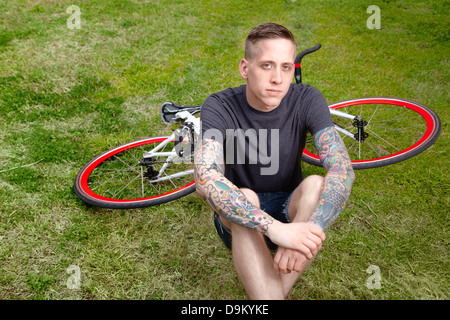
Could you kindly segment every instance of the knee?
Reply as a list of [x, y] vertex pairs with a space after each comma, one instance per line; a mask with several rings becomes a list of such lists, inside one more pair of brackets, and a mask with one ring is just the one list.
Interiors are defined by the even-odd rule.
[[232, 233], [233, 242], [236, 246], [236, 244], [245, 246], [249, 246], [251, 244], [258, 243], [260, 244], [265, 243], [264, 240], [263, 236], [261, 233], [257, 231], [242, 225], [231, 223], [230, 227], [231, 235]]
[[312, 175], [310, 176], [309, 176], [303, 181], [305, 186], [305, 190], [309, 190], [312, 192], [320, 192], [322, 189], [324, 182], [325, 178], [323, 176], [317, 175]]
[[252, 204], [259, 208], [260, 207], [260, 203], [258, 195], [252, 190], [247, 188], [240, 188], [240, 190]]
[[295, 218], [298, 221], [305, 221], [309, 216], [317, 205], [319, 201], [323, 186], [324, 182], [324, 177], [317, 175], [311, 175], [304, 179], [301, 183], [299, 187], [295, 190], [290, 202], [288, 209], [289, 216], [292, 222]]
[[304, 194], [306, 198], [313, 202], [315, 202], [319, 201], [320, 196], [322, 192], [325, 179], [324, 177], [317, 175], [313, 175], [306, 178], [310, 180], [308, 180], [304, 187]]

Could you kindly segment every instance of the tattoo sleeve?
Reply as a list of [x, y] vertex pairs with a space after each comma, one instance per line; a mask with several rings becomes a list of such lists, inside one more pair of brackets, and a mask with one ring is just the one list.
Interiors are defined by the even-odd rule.
[[320, 160], [327, 171], [323, 187], [318, 206], [316, 208], [308, 219], [308, 222], [319, 226], [324, 230], [331, 225], [331, 224], [343, 210], [350, 195], [351, 190], [355, 177], [349, 156], [345, 146], [335, 127], [328, 127], [314, 134], [314, 142], [318, 152]]
[[263, 211], [258, 208], [249, 201], [242, 191], [241, 191], [224, 176], [225, 169], [223, 147], [221, 143], [210, 139], [200, 140], [195, 150], [194, 165], [196, 187], [197, 191], [211, 206], [220, 215], [234, 223], [250, 228], [265, 234], [270, 226], [273, 222], [273, 218]]

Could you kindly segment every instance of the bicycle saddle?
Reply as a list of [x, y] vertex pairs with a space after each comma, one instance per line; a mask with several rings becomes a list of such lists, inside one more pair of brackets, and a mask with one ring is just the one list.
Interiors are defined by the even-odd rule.
[[162, 121], [166, 124], [170, 124], [178, 120], [176, 114], [181, 111], [187, 111], [193, 115], [199, 112], [200, 112], [201, 106], [188, 106], [177, 104], [173, 102], [168, 101], [163, 103], [160, 108], [160, 113]]

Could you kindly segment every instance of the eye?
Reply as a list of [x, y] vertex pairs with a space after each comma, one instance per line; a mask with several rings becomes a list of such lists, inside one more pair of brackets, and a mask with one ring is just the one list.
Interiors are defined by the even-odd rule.
[[265, 69], [269, 69], [273, 66], [271, 65], [272, 64], [266, 63], [261, 66]]
[[290, 71], [292, 68], [292, 66], [288, 65], [284, 65], [283, 68], [283, 70], [288, 71]]

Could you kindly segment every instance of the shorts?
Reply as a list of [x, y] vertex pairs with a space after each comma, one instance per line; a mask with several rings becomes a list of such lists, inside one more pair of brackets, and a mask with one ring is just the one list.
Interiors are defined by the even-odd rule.
[[[264, 211], [275, 219], [280, 221], [284, 223], [289, 223], [290, 219], [288, 213], [288, 208], [292, 193], [279, 191], [281, 192], [277, 192], [257, 193], [259, 197], [260, 205], [260, 209]], [[221, 221], [218, 214], [214, 212], [214, 221], [217, 232], [219, 236], [227, 248], [231, 249], [232, 237], [231, 232]], [[277, 249], [277, 245], [272, 242], [268, 237], [264, 236], [269, 249], [273, 250]]]

